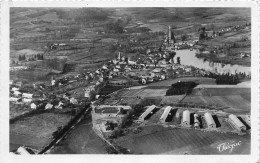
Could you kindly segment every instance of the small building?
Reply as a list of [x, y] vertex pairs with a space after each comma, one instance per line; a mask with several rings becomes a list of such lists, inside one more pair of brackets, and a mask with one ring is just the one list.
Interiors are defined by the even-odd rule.
[[149, 109], [146, 109], [146, 110], [139, 118], [140, 121], [144, 121], [145, 119], [156, 107], [155, 105], [152, 105], [147, 108]]
[[236, 115], [230, 114], [229, 116], [229, 120], [238, 131], [241, 131], [246, 130], [246, 126], [238, 119]]
[[161, 123], [165, 123], [167, 118], [169, 114], [172, 109], [172, 107], [168, 106], [164, 109], [164, 111], [161, 117], [160, 116], [160, 121]]
[[211, 113], [208, 112], [204, 114], [204, 117], [207, 124], [208, 128], [216, 128], [216, 124], [211, 114]]
[[30, 100], [33, 96], [33, 94], [25, 93], [23, 93], [22, 96], [24, 98], [30, 98]]
[[70, 103], [76, 105], [74, 104], [78, 104], [78, 101], [73, 97], [71, 98], [70, 99]]
[[19, 91], [19, 88], [15, 87], [14, 86], [11, 90], [15, 92], [15, 91]]
[[22, 146], [17, 149], [17, 153], [21, 155], [30, 155], [30, 154], [26, 149], [26, 148]]
[[251, 120], [250, 115], [245, 115], [244, 119], [249, 126], [251, 126]]
[[200, 128], [200, 124], [198, 114], [194, 114], [194, 127], [196, 128]]
[[19, 99], [20, 98], [11, 97], [10, 96], [9, 101], [13, 102], [17, 102]]
[[32, 99], [28, 98], [24, 98], [21, 100], [25, 103], [29, 103], [32, 102]]
[[190, 124], [190, 111], [189, 110], [185, 110], [183, 113], [182, 125], [185, 126], [189, 126]]
[[45, 107], [45, 110], [50, 109], [54, 108], [53, 107], [53, 105], [49, 103], [47, 103]]
[[32, 108], [30, 109], [36, 109], [37, 107], [38, 106], [34, 103], [31, 103], [30, 107]]

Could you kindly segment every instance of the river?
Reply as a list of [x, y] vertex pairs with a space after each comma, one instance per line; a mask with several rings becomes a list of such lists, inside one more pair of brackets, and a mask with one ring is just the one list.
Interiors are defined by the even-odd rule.
[[213, 72], [222, 73], [228, 73], [226, 72], [232, 73], [232, 74], [241, 72], [242, 73], [251, 74], [251, 67], [248, 67], [240, 65], [234, 65], [228, 64], [218, 63], [207, 61], [206, 61], [203, 59], [197, 58], [195, 54], [196, 52], [196, 50], [191, 51], [187, 49], [185, 50], [178, 50], [176, 51], [176, 55], [174, 59], [174, 62], [177, 63], [177, 57], [180, 57], [180, 61], [182, 65], [188, 65], [203, 69]]

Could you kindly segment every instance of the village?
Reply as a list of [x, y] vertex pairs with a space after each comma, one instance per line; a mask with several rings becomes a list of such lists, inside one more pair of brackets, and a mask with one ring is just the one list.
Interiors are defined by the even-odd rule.
[[[238, 139], [240, 138], [246, 141], [251, 133], [250, 107], [250, 87], [251, 73], [246, 71], [220, 71], [214, 68], [210, 70], [182, 63], [182, 55], [178, 56], [179, 52], [195, 52], [198, 58], [202, 57], [206, 58], [210, 55], [218, 56], [214, 61], [221, 61], [221, 65], [226, 63], [227, 58], [223, 47], [236, 46], [235, 44], [227, 44], [220, 46], [203, 45], [202, 43], [233, 32], [250, 30], [250, 23], [224, 27], [211, 33], [204, 28], [199, 29], [196, 37], [191, 36], [187, 39], [181, 39], [174, 34], [175, 30], [169, 25], [163, 37], [162, 43], [156, 46], [151, 46], [140, 50], [142, 54], [132, 55], [126, 52], [127, 46], [132, 50], [140, 45], [134, 36], [129, 37], [128, 44], [120, 43], [114, 44], [117, 48], [113, 59], [107, 59], [99, 62], [99, 66], [80, 71], [80, 73], [74, 72], [65, 73], [57, 70], [49, 70], [48, 74], [51, 78], [43, 82], [24, 83], [18, 80], [10, 80], [10, 126], [11, 138], [13, 145], [9, 150], [16, 154], [39, 154], [50, 153], [74, 126], [75, 126], [90, 113], [93, 131], [103, 141], [111, 147], [113, 153], [135, 154], [144, 153], [145, 146], [136, 148], [131, 142], [132, 138], [139, 142], [139, 137], [155, 133], [171, 132], [176, 129], [181, 134], [172, 136], [166, 134], [167, 139], [180, 139], [183, 133], [188, 140], [192, 134], [200, 143], [192, 144], [190, 148], [195, 148], [207, 146], [217, 140], [228, 140], [233, 136]], [[12, 74], [17, 74], [21, 71], [30, 71], [31, 65], [23, 61], [21, 65], [15, 64], [9, 68]], [[239, 52], [233, 59], [251, 59], [251, 53]], [[67, 47], [64, 43], [47, 45], [50, 50]], [[152, 148], [146, 153], [157, 153], [160, 151]], [[162, 147], [161, 152], [167, 152], [167, 147]], [[180, 146], [190, 143], [182, 140]], [[24, 135], [30, 133], [31, 141]], [[183, 154], [191, 149], [185, 149], [185, 151], [177, 151]], [[204, 141], [204, 135], [211, 137]], [[158, 139], [159, 143], [167, 143]], [[172, 151], [178, 150], [174, 146]], [[36, 62], [31, 59], [27, 62]]]

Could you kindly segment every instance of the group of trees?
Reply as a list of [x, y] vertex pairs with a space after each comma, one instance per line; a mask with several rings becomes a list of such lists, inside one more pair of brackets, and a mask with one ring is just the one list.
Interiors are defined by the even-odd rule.
[[245, 74], [246, 73], [238, 73], [232, 74], [228, 73], [222, 74], [218, 74], [210, 73], [209, 75], [205, 75], [205, 77], [213, 78], [216, 79], [216, 84], [225, 84], [234, 85], [239, 83], [240, 81], [241, 80], [250, 79], [250, 76]]
[[24, 55], [19, 55], [18, 60], [21, 61], [26, 60], [26, 56]]
[[168, 89], [166, 93], [166, 96], [176, 95], [187, 94], [191, 93], [192, 89], [195, 87], [196, 87], [197, 84], [194, 82], [184, 82], [180, 81], [174, 84], [172, 84], [171, 88]]
[[[37, 54], [28, 58], [28, 61], [42, 60], [45, 58], [43, 58], [43, 54]], [[19, 55], [18, 59], [19, 61], [23, 61], [26, 60], [26, 56], [24, 55]]]

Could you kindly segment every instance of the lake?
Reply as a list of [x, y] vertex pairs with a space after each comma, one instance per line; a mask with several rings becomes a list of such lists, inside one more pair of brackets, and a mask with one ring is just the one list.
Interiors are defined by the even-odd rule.
[[249, 67], [241, 65], [233, 65], [229, 64], [217, 63], [209, 61], [205, 61], [205, 60], [201, 58], [197, 58], [195, 54], [196, 52], [196, 50], [191, 51], [187, 49], [185, 50], [178, 50], [176, 51], [176, 55], [174, 59], [174, 62], [177, 63], [177, 57], [180, 57], [180, 61], [182, 65], [188, 65], [203, 69], [213, 72], [222, 73], [228, 73], [226, 72], [232, 73], [232, 74], [241, 72], [242, 73], [251, 74], [251, 67]]

